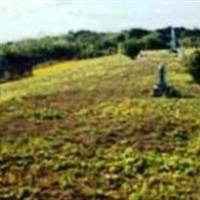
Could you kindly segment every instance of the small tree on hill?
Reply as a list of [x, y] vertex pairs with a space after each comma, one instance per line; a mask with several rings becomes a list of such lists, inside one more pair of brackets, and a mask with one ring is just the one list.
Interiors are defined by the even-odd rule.
[[137, 41], [133, 40], [130, 40], [126, 41], [123, 45], [123, 50], [124, 54], [133, 59], [137, 56], [142, 48], [141, 43]]
[[166, 48], [166, 41], [162, 39], [161, 34], [160, 34], [157, 32], [153, 32], [143, 37], [141, 40], [142, 45], [144, 49], [162, 49]]
[[195, 52], [191, 54], [188, 58], [186, 58], [185, 64], [189, 73], [191, 74], [193, 78], [196, 83], [200, 84], [200, 51], [198, 50], [195, 51]]

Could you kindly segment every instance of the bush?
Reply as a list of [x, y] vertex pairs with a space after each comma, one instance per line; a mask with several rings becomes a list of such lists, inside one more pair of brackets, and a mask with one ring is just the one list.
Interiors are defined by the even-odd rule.
[[188, 71], [192, 76], [195, 82], [199, 84], [200, 84], [200, 51], [198, 50], [195, 51], [195, 52], [191, 54], [187, 59], [186, 57], [185, 66], [186, 66]]
[[153, 32], [143, 37], [141, 40], [142, 45], [144, 49], [165, 49], [166, 47], [166, 41], [162, 39], [161, 34], [160, 34], [156, 32]]
[[[168, 27], [163, 29], [153, 31], [137, 28], [129, 30], [125, 30], [120, 33], [105, 33], [83, 30], [75, 32], [69, 32], [68, 34], [52, 37], [46, 37], [38, 39], [26, 39], [14, 42], [8, 42], [4, 44], [0, 44], [0, 57], [3, 56], [3, 64], [0, 59], [0, 80], [15, 79], [31, 75], [34, 66], [40, 64], [51, 61], [67, 59], [66, 60], [91, 58], [114, 54], [118, 52], [123, 53], [131, 58], [135, 58], [141, 49], [163, 49], [168, 48], [168, 44], [170, 40], [170, 32], [171, 28]], [[200, 30], [196, 29], [192, 30], [183, 28], [176, 28], [177, 38], [181, 44], [182, 44], [186, 47], [198, 47], [200, 44]]]
[[123, 47], [123, 53], [129, 57], [133, 59], [137, 56], [142, 48], [141, 45], [141, 43], [137, 41], [133, 40], [130, 40], [124, 43], [122, 49]]

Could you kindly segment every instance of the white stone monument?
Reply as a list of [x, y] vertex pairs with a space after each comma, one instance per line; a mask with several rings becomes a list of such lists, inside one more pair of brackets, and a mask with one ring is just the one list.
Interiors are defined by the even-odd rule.
[[177, 53], [177, 42], [175, 28], [173, 27], [171, 27], [170, 40], [170, 48], [171, 52], [176, 53]]

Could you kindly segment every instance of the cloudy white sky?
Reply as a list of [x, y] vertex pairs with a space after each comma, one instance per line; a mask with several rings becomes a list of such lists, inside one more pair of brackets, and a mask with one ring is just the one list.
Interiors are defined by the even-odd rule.
[[170, 25], [177, 26], [183, 26], [193, 28], [195, 27], [200, 28], [200, 0], [0, 0], [0, 42], [2, 42], [30, 37], [40, 37], [46, 35], [53, 35], [67, 32], [70, 30], [74, 30], [87, 29], [101, 31], [110, 31], [114, 32], [133, 27], [140, 27], [152, 29], [156, 28], [165, 27]]

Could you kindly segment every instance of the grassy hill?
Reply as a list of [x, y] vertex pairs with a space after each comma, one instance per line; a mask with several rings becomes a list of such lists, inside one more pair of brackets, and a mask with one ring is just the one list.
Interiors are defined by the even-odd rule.
[[[198, 200], [200, 195], [200, 87], [194, 83], [181, 65], [180, 59], [173, 56], [164, 51], [152, 51], [146, 53], [145, 57], [133, 61], [126, 57], [118, 55], [95, 59], [58, 63], [48, 67], [35, 69], [33, 77], [0, 85], [0, 195], [0, 199], [55, 199], [84, 200], [97, 199], [162, 200]], [[165, 62], [169, 65], [167, 69], [168, 81], [181, 93], [182, 97], [178, 99], [172, 98], [152, 98], [151, 92], [156, 79], [156, 70], [159, 62]]]

